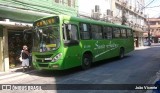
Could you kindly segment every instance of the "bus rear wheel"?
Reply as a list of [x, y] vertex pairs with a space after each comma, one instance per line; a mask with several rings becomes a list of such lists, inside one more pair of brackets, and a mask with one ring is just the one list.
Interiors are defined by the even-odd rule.
[[125, 52], [124, 48], [120, 48], [120, 52], [119, 57], [120, 59], [124, 58], [124, 54]]
[[92, 55], [88, 54], [84, 54], [82, 60], [82, 69], [85, 70], [90, 68], [91, 67], [92, 59]]

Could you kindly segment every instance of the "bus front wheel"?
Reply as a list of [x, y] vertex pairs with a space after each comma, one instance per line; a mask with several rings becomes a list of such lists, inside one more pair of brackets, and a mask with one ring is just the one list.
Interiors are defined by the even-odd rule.
[[92, 59], [92, 55], [88, 54], [84, 54], [83, 56], [82, 63], [82, 69], [85, 70], [90, 68], [91, 67]]

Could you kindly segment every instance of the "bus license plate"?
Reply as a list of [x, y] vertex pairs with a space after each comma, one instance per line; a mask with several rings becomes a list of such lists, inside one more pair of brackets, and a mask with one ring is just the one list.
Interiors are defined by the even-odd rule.
[[45, 60], [52, 60], [52, 58], [45, 58]]

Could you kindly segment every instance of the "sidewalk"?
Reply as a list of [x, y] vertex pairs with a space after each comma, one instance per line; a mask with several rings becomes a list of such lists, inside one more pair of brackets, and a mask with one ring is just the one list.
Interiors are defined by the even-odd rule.
[[0, 80], [7, 79], [7, 78], [19, 76], [30, 73], [36, 70], [32, 69], [31, 67], [30, 70], [23, 72], [23, 71], [22, 67], [20, 67], [18, 68], [11, 69], [7, 72], [0, 72]]
[[151, 48], [151, 46], [143, 46], [139, 47], [135, 47], [135, 50], [141, 50]]

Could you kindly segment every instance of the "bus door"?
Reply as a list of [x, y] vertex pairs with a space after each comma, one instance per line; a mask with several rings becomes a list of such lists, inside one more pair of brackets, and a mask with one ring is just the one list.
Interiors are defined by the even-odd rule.
[[64, 24], [63, 27], [63, 32], [64, 48], [64, 55], [65, 55], [64, 59], [65, 63], [65, 67], [69, 68], [72, 67], [80, 65], [80, 59], [81, 49], [79, 45], [79, 40], [78, 29], [78, 25], [75, 24], [77, 23], [67, 23], [69, 24]]

